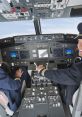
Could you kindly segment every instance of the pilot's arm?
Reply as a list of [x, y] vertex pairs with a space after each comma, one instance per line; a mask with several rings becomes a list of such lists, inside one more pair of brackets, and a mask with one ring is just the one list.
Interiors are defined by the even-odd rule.
[[56, 83], [66, 85], [79, 85], [81, 80], [82, 80], [82, 62], [78, 62], [80, 63], [77, 63], [70, 67], [70, 68], [58, 70], [48, 70], [43, 67], [45, 66], [40, 65], [36, 67], [36, 69], [39, 73], [52, 81], [54, 81]]

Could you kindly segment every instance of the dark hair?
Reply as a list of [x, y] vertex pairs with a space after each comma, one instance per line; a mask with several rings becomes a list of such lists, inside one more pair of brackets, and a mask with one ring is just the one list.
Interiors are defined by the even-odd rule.
[[77, 28], [79, 32], [79, 34], [82, 34], [82, 22], [78, 24]]
[[11, 76], [11, 71], [10, 67], [7, 63], [3, 62], [0, 67], [1, 68], [9, 75]]
[[16, 66], [12, 68], [13, 79], [14, 77], [15, 79], [15, 74], [17, 70], [21, 69], [23, 71], [21, 67], [20, 66]]
[[82, 22], [78, 24], [77, 28], [79, 32], [79, 35], [76, 36], [75, 39], [82, 39]]

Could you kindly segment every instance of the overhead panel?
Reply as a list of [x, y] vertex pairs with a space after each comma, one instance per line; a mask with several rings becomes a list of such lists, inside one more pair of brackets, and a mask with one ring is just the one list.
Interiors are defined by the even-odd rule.
[[[82, 4], [82, 0], [11, 0], [10, 4], [9, 2], [8, 4], [7, 0], [1, 0], [0, 5], [0, 9], [1, 15], [9, 21], [16, 20], [30, 20], [36, 18], [44, 18], [42, 19], [49, 18], [54, 18], [67, 17], [71, 17], [70, 12], [71, 14], [71, 9], [77, 7], [78, 10], [79, 5], [81, 8]], [[6, 5], [5, 6], [5, 7], [2, 6]], [[79, 15], [77, 14], [76, 14], [77, 16]]]
[[6, 18], [4, 17], [0, 14], [0, 22], [5, 21], [6, 21]]
[[82, 0], [69, 0], [68, 6], [75, 6], [82, 5]]
[[9, 3], [5, 0], [0, 0], [0, 13], [5, 12], [5, 13], [10, 11], [11, 8], [10, 7]]

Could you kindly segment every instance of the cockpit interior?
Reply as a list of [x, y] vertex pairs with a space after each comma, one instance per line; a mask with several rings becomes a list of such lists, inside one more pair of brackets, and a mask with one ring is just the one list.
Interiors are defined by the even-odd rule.
[[[22, 83], [21, 89], [22, 95], [20, 104], [16, 111], [12, 114], [10, 115], [6, 112], [4, 108], [3, 103], [0, 102], [0, 117], [11, 117], [9, 116], [16, 117], [82, 117], [82, 84], [81, 82], [79, 86], [75, 93], [73, 93], [77, 96], [73, 96], [72, 99], [73, 105], [67, 105], [64, 103], [64, 99], [66, 92], [66, 85], [57, 84], [51, 80], [48, 79], [44, 76], [42, 76], [37, 72], [36, 67], [38, 65], [44, 65], [46, 69], [50, 70], [54, 70], [69, 69], [72, 65], [82, 61], [81, 57], [78, 54], [78, 50], [77, 46], [78, 40], [74, 39], [78, 36], [79, 33], [77, 29], [77, 25], [81, 22], [82, 22], [82, 0], [0, 0], [0, 68], [2, 63], [3, 62], [7, 63], [10, 68], [12, 72], [11, 76], [8, 76], [13, 80], [15, 80], [13, 73], [14, 68], [21, 67], [19, 68], [24, 68], [28, 74], [29, 78], [25, 77], [24, 81], [27, 79], [26, 82]], [[0, 85], [0, 101], [4, 97], [4, 100], [9, 100], [5, 92], [4, 94]], [[0, 83], [2, 79], [0, 78]], [[62, 75], [61, 78], [62, 80]], [[1, 73], [0, 76], [1, 77]]]

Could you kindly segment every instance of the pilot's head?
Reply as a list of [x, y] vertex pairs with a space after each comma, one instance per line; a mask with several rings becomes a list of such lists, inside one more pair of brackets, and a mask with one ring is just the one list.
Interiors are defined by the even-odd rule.
[[79, 55], [80, 56], [82, 57], [82, 22], [78, 24], [77, 28], [79, 32], [79, 35], [77, 36], [78, 42], [77, 47], [78, 45]]
[[21, 78], [21, 77], [23, 73], [23, 71], [21, 67], [15, 67], [14, 71], [15, 75], [15, 78]]
[[15, 74], [17, 78], [21, 78], [21, 77], [23, 73], [22, 69], [18, 69], [17, 71], [16, 69], [16, 74]]

